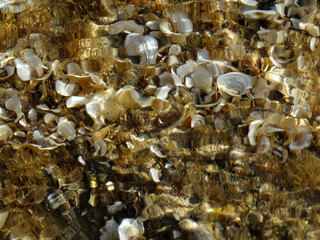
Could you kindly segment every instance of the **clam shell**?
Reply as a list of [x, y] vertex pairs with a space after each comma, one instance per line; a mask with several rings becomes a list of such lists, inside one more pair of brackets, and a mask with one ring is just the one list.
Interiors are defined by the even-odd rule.
[[63, 96], [71, 96], [77, 93], [78, 89], [79, 89], [78, 85], [74, 83], [70, 83], [68, 84], [60, 80], [57, 80], [55, 85], [57, 93]]
[[201, 91], [207, 94], [211, 92], [212, 90], [212, 83], [213, 81], [212, 76], [206, 67], [202, 66], [199, 66], [196, 70], [196, 71], [191, 74], [191, 77], [195, 87], [199, 88]]
[[69, 141], [70, 141], [74, 139], [76, 135], [74, 124], [73, 122], [66, 119], [60, 119], [57, 127], [57, 131], [58, 133]]
[[249, 93], [251, 88], [252, 88], [252, 80], [251, 76], [244, 74], [240, 72], [229, 72], [231, 73], [226, 73], [222, 75], [220, 75], [217, 79], [217, 85], [220, 92], [225, 93], [231, 96], [240, 96]]
[[129, 20], [125, 21], [119, 21], [113, 24], [109, 25], [108, 32], [109, 34], [114, 35], [122, 32], [131, 33], [138, 33], [142, 34], [144, 31], [144, 27], [140, 25], [139, 25], [133, 20]]
[[177, 12], [172, 14], [172, 19], [173, 25], [175, 32], [178, 32], [186, 36], [190, 35], [193, 30], [193, 24], [191, 20], [186, 17], [183, 13]]
[[156, 39], [148, 35], [144, 36], [143, 36], [139, 34], [128, 34], [125, 41], [125, 46], [127, 54], [130, 56], [141, 56], [140, 63], [138, 64], [143, 65], [153, 64], [155, 61], [158, 48], [158, 44]]
[[5, 105], [7, 109], [16, 113], [17, 117], [15, 120], [15, 122], [18, 122], [23, 115], [22, 111], [22, 107], [21, 102], [19, 98], [10, 98], [6, 100]]
[[67, 99], [66, 104], [67, 108], [73, 108], [82, 106], [88, 103], [88, 99], [86, 97], [78, 96], [71, 96], [71, 97]]
[[9, 126], [5, 125], [0, 125], [0, 141], [4, 143], [5, 143], [10, 140], [13, 136], [13, 132]]

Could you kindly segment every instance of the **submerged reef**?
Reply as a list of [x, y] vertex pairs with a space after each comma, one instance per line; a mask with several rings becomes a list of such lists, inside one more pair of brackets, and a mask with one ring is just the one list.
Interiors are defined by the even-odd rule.
[[320, 239], [320, 106], [320, 45], [320, 7], [316, 0], [295, 1], [291, 0], [268, 1], [260, 0], [183, 1], [173, 0], [57, 0], [1, 0], [0, 6], [0, 239], [98, 239], [102, 240], [157, 239], [198, 240], [223, 239]]

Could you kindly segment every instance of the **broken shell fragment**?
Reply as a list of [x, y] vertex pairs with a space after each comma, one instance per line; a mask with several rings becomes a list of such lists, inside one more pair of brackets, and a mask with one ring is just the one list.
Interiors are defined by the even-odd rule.
[[71, 108], [80, 107], [88, 103], [88, 99], [86, 97], [76, 96], [71, 96], [71, 97], [67, 99], [66, 104], [67, 108]]
[[217, 77], [217, 85], [220, 92], [225, 93], [231, 96], [240, 96], [249, 93], [251, 88], [252, 88], [252, 80], [251, 76], [245, 74], [240, 72], [229, 72], [231, 73], [226, 73]]
[[79, 89], [77, 84], [73, 83], [70, 83], [68, 84], [60, 80], [57, 80], [55, 85], [57, 93], [58, 93], [63, 96], [71, 96], [75, 94], [78, 90]]
[[129, 20], [127, 21], [120, 21], [113, 24], [109, 25], [108, 33], [114, 35], [122, 32], [131, 33], [138, 33], [142, 34], [144, 31], [144, 27], [140, 25], [139, 25], [133, 20]]
[[172, 17], [173, 25], [175, 32], [181, 33], [186, 36], [190, 35], [190, 34], [193, 30], [193, 24], [191, 20], [186, 17], [183, 13], [177, 12], [175, 13], [173, 13]]
[[23, 115], [21, 102], [19, 98], [10, 98], [6, 100], [5, 105], [8, 110], [15, 112], [17, 116], [15, 120], [15, 122], [18, 122]]
[[120, 239], [121, 240], [129, 240], [135, 237], [141, 237], [144, 232], [144, 228], [143, 223], [139, 220], [131, 218], [124, 218], [119, 226], [118, 231]]
[[125, 41], [125, 46], [127, 54], [130, 56], [139, 56], [141, 57], [139, 65], [144, 65], [153, 64], [155, 61], [158, 48], [158, 44], [156, 39], [150, 36], [146, 35], [145, 36], [138, 34], [128, 34]]

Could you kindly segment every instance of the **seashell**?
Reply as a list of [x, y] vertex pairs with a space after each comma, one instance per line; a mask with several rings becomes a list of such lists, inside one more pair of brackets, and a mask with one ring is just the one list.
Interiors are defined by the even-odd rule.
[[2, 143], [6, 143], [10, 140], [11, 140], [13, 136], [13, 132], [9, 126], [5, 125], [0, 125], [0, 140]]
[[211, 92], [212, 90], [212, 81], [213, 81], [212, 77], [210, 73], [207, 69], [206, 67], [200, 65], [191, 75], [191, 77], [195, 87], [199, 88], [201, 91], [207, 94]]
[[93, 155], [96, 156], [104, 156], [106, 153], [106, 143], [102, 140], [95, 138], [94, 139], [93, 145], [95, 149], [95, 151]]
[[167, 34], [165, 35], [170, 35], [174, 34], [173, 29], [173, 27], [171, 23], [166, 21], [162, 21], [159, 26], [160, 29], [162, 33]]
[[31, 108], [28, 112], [28, 117], [31, 122], [36, 122], [37, 120], [37, 113], [35, 109], [33, 108]]
[[263, 123], [263, 120], [256, 120], [252, 122], [251, 122], [249, 126], [248, 138], [249, 140], [250, 145], [255, 146], [256, 146], [257, 142], [256, 140], [257, 130]]
[[255, 6], [259, 3], [255, 0], [241, 0], [239, 1], [245, 5], [250, 6]]
[[278, 14], [277, 13], [275, 10], [247, 10], [249, 11], [244, 11], [244, 15], [247, 19], [258, 20], [269, 20], [274, 18], [277, 17]]
[[100, 237], [100, 240], [117, 240], [119, 239], [118, 228], [119, 226], [117, 222], [112, 218], [111, 220], [106, 221], [106, 223], [104, 227], [105, 230], [102, 233]]
[[33, 139], [40, 145], [30, 144], [33, 146], [38, 148], [42, 150], [52, 150], [61, 146], [63, 146], [66, 144], [62, 143], [58, 143], [56, 142], [52, 139], [48, 137], [44, 137], [42, 133], [38, 130], [35, 130], [33, 133]]
[[157, 89], [155, 93], [155, 97], [163, 101], [165, 101], [168, 96], [168, 95], [171, 90], [172, 88], [173, 90], [173, 85], [169, 84], [166, 85]]
[[6, 111], [4, 108], [0, 107], [0, 117], [2, 120], [6, 120], [7, 121], [11, 119], [9, 118], [8, 117]]
[[110, 181], [109, 181], [105, 184], [106, 186], [108, 191], [114, 191], [115, 189], [114, 183]]
[[122, 32], [129, 33], [134, 33], [143, 34], [144, 32], [144, 27], [140, 25], [139, 25], [133, 20], [129, 20], [125, 21], [119, 21], [113, 24], [109, 25], [108, 32], [109, 34], [114, 35]]
[[71, 96], [75, 94], [76, 94], [79, 89], [79, 87], [78, 85], [74, 83], [70, 83], [68, 84], [60, 80], [57, 80], [55, 85], [57, 93], [63, 96]]
[[161, 21], [159, 20], [151, 20], [147, 22], [146, 25], [150, 30], [160, 30], [160, 25]]
[[88, 79], [90, 76], [82, 71], [82, 70], [79, 65], [79, 64], [72, 62], [71, 62], [67, 64], [67, 72], [66, 76], [69, 77], [70, 80], [75, 81], [80, 81], [84, 79]]
[[21, 137], [22, 138], [26, 137], [26, 133], [22, 131], [16, 131], [15, 133], [14, 131], [14, 136]]
[[118, 201], [116, 202], [112, 205], [108, 205], [107, 209], [109, 214], [114, 214], [121, 211], [125, 208], [125, 206], [122, 202]]
[[240, 72], [229, 72], [231, 73], [226, 73], [222, 75], [220, 75], [217, 79], [217, 85], [220, 92], [221, 93], [225, 93], [231, 96], [240, 96], [249, 93], [251, 88], [252, 88], [252, 80], [251, 76], [244, 74]]
[[1, 77], [0, 76], [0, 80], [5, 80], [14, 75], [15, 71], [15, 70], [14, 66], [5, 66], [4, 68], [5, 74], [6, 72], [5, 76]]
[[192, 114], [191, 117], [191, 127], [193, 128], [199, 126], [205, 125], [205, 121], [204, 117], [199, 114]]
[[178, 65], [180, 62], [178, 58], [176, 56], [172, 55], [170, 57], [169, 55], [168, 66], [170, 67], [176, 65]]
[[251, 212], [247, 214], [249, 215], [247, 215], [245, 221], [246, 219], [247, 224], [254, 225], [259, 224], [257, 223], [262, 223], [263, 221], [263, 215], [261, 213], [254, 211]]
[[141, 56], [140, 63], [138, 64], [143, 65], [153, 64], [155, 61], [157, 53], [158, 48], [158, 44], [156, 39], [152, 37], [147, 35], [143, 36], [139, 34], [128, 34], [125, 40], [125, 45], [126, 51], [129, 56]]
[[54, 127], [56, 123], [55, 122], [56, 118], [57, 118], [55, 114], [51, 113], [46, 113], [44, 116], [44, 120], [46, 124], [49, 128], [53, 128]]
[[115, 95], [115, 100], [122, 106], [123, 106], [128, 109], [133, 108], [143, 107], [147, 107], [151, 105], [152, 101], [152, 98], [142, 98], [136, 90], [132, 86], [128, 85], [126, 85], [117, 91]]
[[199, 60], [201, 61], [205, 61], [210, 60], [210, 55], [208, 51], [209, 50], [203, 49], [201, 49], [197, 51], [197, 58], [199, 62]]
[[299, 126], [293, 131], [291, 131], [292, 137], [291, 143], [289, 145], [289, 149], [293, 151], [299, 151], [304, 149], [310, 146], [312, 138], [312, 133], [310, 132], [310, 128], [306, 126]]
[[160, 85], [161, 87], [166, 85], [169, 84], [173, 85], [173, 78], [171, 73], [167, 72], [163, 72], [163, 73], [159, 75], [160, 83]]
[[163, 154], [158, 148], [158, 147], [152, 145], [151, 147], [150, 145], [150, 151], [156, 155], [156, 156], [160, 158], [164, 158], [167, 156]]
[[71, 96], [71, 97], [67, 99], [66, 104], [67, 108], [71, 108], [80, 107], [88, 103], [88, 99], [86, 97], [76, 96]]
[[195, 231], [199, 226], [200, 225], [196, 222], [190, 219], [185, 219], [181, 221], [180, 221], [178, 225], [179, 225], [180, 229], [187, 231]]
[[74, 122], [70, 121], [65, 118], [60, 118], [57, 127], [57, 131], [58, 133], [69, 141], [73, 140], [74, 139], [76, 135], [75, 131]]
[[318, 38], [312, 37], [310, 41], [310, 49], [313, 53], [315, 51], [317, 39]]
[[259, 143], [257, 150], [257, 152], [262, 153], [264, 153], [270, 150], [271, 145], [269, 137], [265, 136], [262, 136]]
[[180, 45], [177, 44], [173, 44], [169, 49], [169, 50], [168, 54], [171, 55], [177, 56], [178, 55], [181, 53], [181, 49]]
[[177, 75], [183, 78], [185, 76], [190, 74], [195, 71], [198, 65], [194, 60], [188, 60], [186, 63], [178, 67], [176, 70]]
[[32, 68], [26, 63], [24, 63], [21, 59], [17, 58], [14, 61], [16, 69], [17, 69], [17, 74], [21, 80], [26, 81], [27, 81], [31, 80], [34, 76], [35, 75]]
[[119, 226], [118, 231], [120, 239], [121, 240], [129, 240], [135, 237], [139, 237], [143, 235], [144, 231], [144, 227], [142, 222], [136, 219], [130, 218], [124, 218]]
[[173, 25], [175, 32], [177, 32], [182, 34], [185, 36], [186, 36], [190, 35], [193, 30], [193, 24], [191, 20], [187, 18], [184, 14], [180, 12], [177, 12], [172, 14], [172, 19]]
[[160, 182], [159, 176], [160, 174], [160, 170], [153, 168], [150, 169], [150, 174], [152, 178], [153, 181], [156, 182]]
[[3, 228], [10, 213], [9, 211], [3, 211], [5, 212], [1, 212], [0, 215], [0, 229], [1, 229]]
[[285, 31], [271, 30], [263, 29], [262, 29], [257, 32], [261, 41], [263, 41], [267, 42], [271, 44], [279, 44], [285, 42], [285, 41], [287, 37], [287, 32]]
[[10, 98], [6, 100], [5, 105], [7, 109], [16, 113], [17, 117], [15, 120], [15, 122], [18, 122], [23, 115], [21, 102], [19, 98]]

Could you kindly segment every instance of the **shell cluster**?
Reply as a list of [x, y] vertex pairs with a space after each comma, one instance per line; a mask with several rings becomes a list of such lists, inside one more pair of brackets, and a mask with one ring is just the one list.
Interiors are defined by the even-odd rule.
[[99, 239], [103, 240], [160, 239], [319, 239], [320, 209], [318, 202], [320, 179], [320, 155], [318, 150], [320, 143], [320, 76], [319, 72], [320, 56], [320, 7], [316, 0], [295, 1], [291, 0], [267, 1], [250, 0], [192, 1], [168, 1], [130, 0], [126, 1], [96, 0], [70, 1], [2, 0], [0, 7], [0, 239]]

